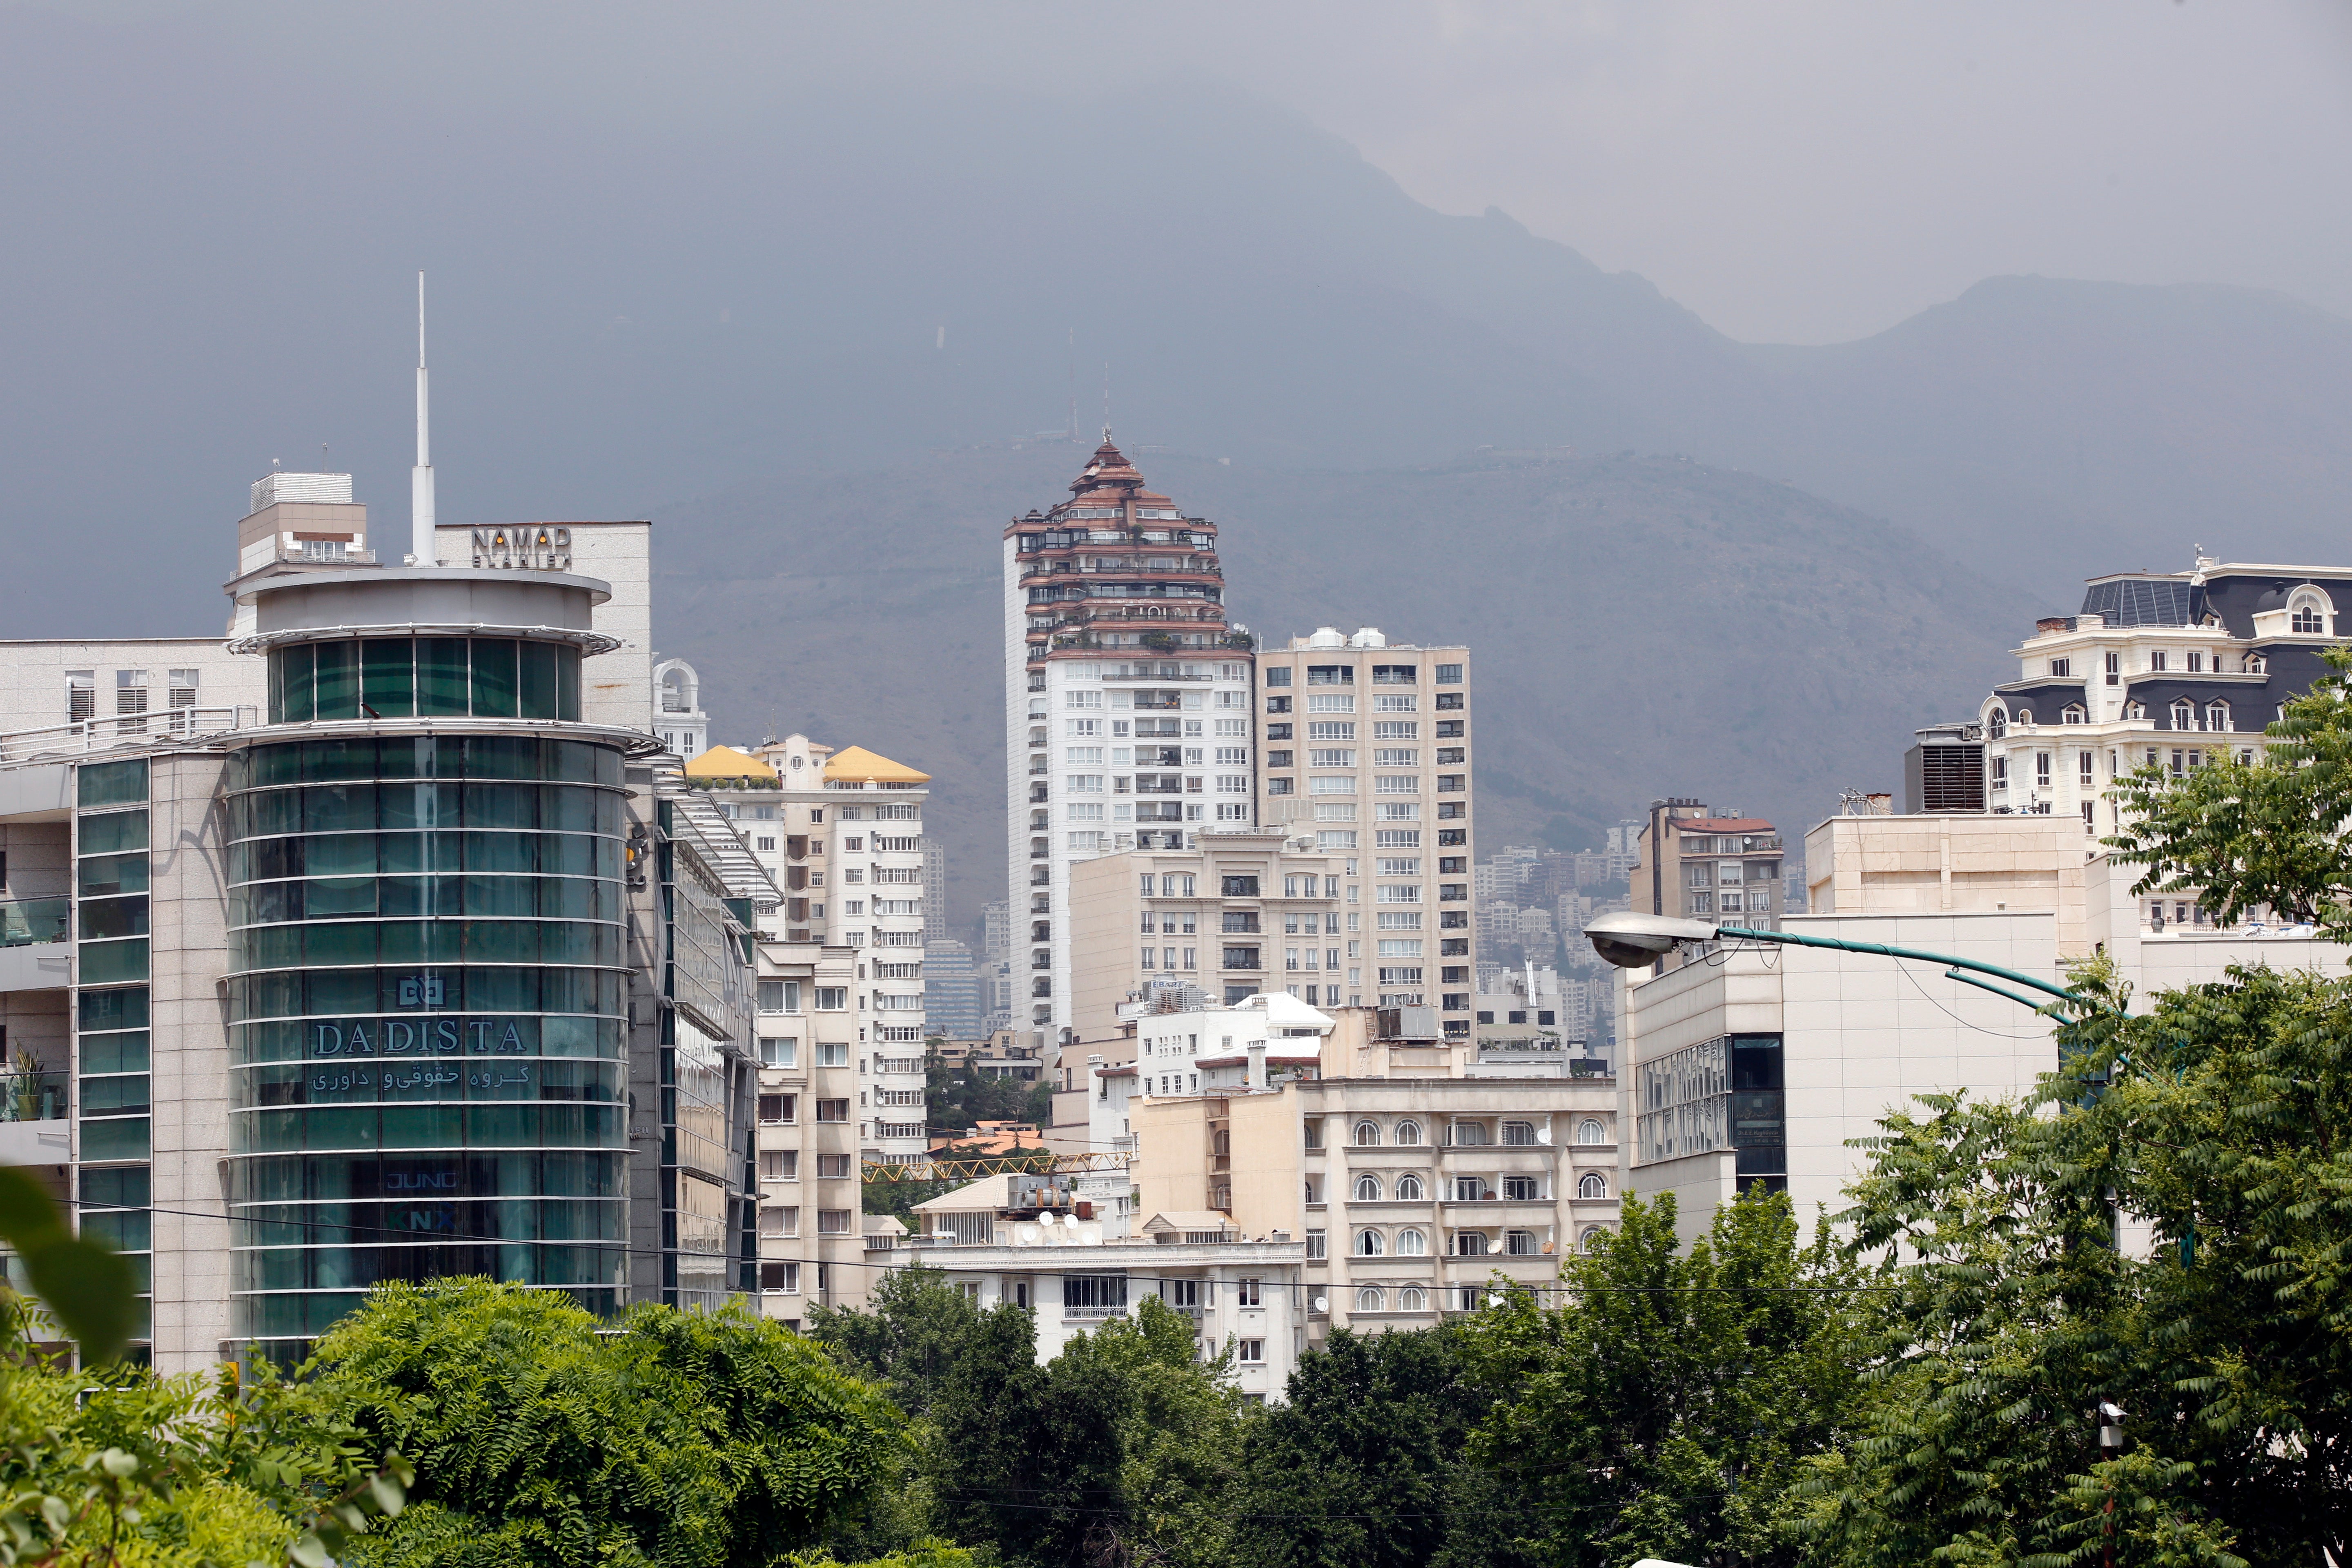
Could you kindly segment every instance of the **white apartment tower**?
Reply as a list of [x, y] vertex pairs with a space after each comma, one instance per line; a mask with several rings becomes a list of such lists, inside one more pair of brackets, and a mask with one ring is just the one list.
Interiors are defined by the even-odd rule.
[[1254, 821], [1251, 637], [1227, 622], [1215, 524], [1186, 515], [1166, 497], [1151, 491], [1106, 435], [1062, 504], [1013, 520], [1003, 531], [1008, 785], [1008, 892], [1013, 902], [1014, 1026], [1047, 1035], [1052, 1047], [1073, 1023], [1068, 896], [1072, 864], [1127, 848], [1190, 848], [1200, 832], [1248, 827]]

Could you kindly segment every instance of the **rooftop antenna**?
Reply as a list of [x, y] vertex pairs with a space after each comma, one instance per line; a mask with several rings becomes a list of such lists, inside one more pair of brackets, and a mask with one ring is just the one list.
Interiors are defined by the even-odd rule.
[[1106, 445], [1111, 441], [1110, 418], [1111, 401], [1110, 363], [1106, 361], [1104, 367], [1104, 414], [1103, 438]]
[[1075, 369], [1075, 326], [1068, 329], [1068, 361], [1069, 403], [1068, 437], [1074, 444], [1076, 439], [1076, 407]]
[[408, 563], [419, 566], [436, 566], [436, 511], [434, 478], [429, 451], [427, 379], [425, 338], [425, 275], [420, 271], [417, 281], [419, 359], [416, 374], [416, 420], [417, 455], [412, 480], [412, 547]]

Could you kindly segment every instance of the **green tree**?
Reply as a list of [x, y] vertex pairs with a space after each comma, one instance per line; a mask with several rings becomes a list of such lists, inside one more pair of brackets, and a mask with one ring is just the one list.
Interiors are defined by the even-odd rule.
[[817, 1346], [774, 1323], [734, 1310], [707, 1315], [642, 1305], [608, 1333], [586, 1312], [556, 1295], [470, 1279], [382, 1287], [320, 1342], [314, 1370], [321, 1382], [348, 1400], [362, 1427], [414, 1460], [417, 1500], [386, 1531], [357, 1540], [345, 1555], [358, 1563], [513, 1565], [664, 1563], [665, 1568], [762, 1563], [816, 1542], [830, 1522], [888, 1477], [901, 1419], [878, 1391], [843, 1371]]
[[[1869, 1369], [1855, 1443], [1819, 1461], [1818, 1504], [1824, 1547], [1850, 1563], [2183, 1563], [2345, 1560], [2352, 1508], [2352, 985], [2257, 966], [2148, 999], [2139, 1016], [2103, 961], [2075, 976], [2102, 1009], [2060, 1033], [2061, 1068], [2025, 1105], [1982, 1105], [1946, 1096], [1889, 1121], [1852, 1210], [1854, 1250], [1877, 1256], [1879, 1289], [1862, 1300]], [[2352, 718], [2342, 677], [2352, 658], [2339, 648], [2309, 694], [2288, 703], [2264, 755], [2248, 763], [2223, 755], [2179, 778], [2145, 768], [2119, 787], [2132, 824], [2106, 842], [2144, 873], [2136, 889], [2189, 892], [2228, 921], [2262, 908], [2350, 940]], [[2127, 1412], [2122, 1458], [2101, 1460], [2091, 1409], [2103, 1399]]]
[[28, 1338], [26, 1309], [14, 1301], [0, 1303], [0, 1563], [189, 1568], [289, 1561], [320, 1568], [376, 1514], [401, 1509], [405, 1466], [383, 1459], [328, 1392], [286, 1382], [265, 1365], [247, 1377], [233, 1365], [209, 1376], [190, 1373], [166, 1379], [120, 1364], [79, 1371], [40, 1353]]
[[1527, 1543], [1546, 1561], [1572, 1568], [1654, 1557], [1721, 1568], [1802, 1562], [1805, 1507], [1790, 1490], [1807, 1458], [1832, 1447], [1853, 1387], [1843, 1291], [1850, 1271], [1823, 1232], [1802, 1249], [1786, 1196], [1750, 1194], [1717, 1211], [1708, 1234], [1684, 1252], [1676, 1246], [1675, 1198], [1625, 1199], [1620, 1228], [1564, 1265], [1555, 1300], [1498, 1287], [1501, 1299], [1469, 1325], [1472, 1363], [1496, 1404], [1474, 1437], [1474, 1452], [1525, 1510]]
[[872, 1289], [866, 1309], [835, 1309], [814, 1303], [809, 1310], [809, 1336], [830, 1348], [856, 1374], [879, 1384], [902, 1411], [918, 1417], [929, 1415], [974, 1333], [981, 1315], [975, 1303], [953, 1285], [943, 1269], [919, 1265], [887, 1273]]
[[1509, 1568], [1536, 1560], [1512, 1546], [1516, 1499], [1467, 1457], [1468, 1439], [1488, 1410], [1489, 1397], [1467, 1380], [1465, 1335], [1458, 1327], [1364, 1335], [1336, 1330], [1322, 1349], [1307, 1353], [1288, 1383], [1286, 1403], [1271, 1407], [1249, 1428], [1235, 1504], [1234, 1561], [1276, 1568]]
[[927, 1446], [927, 1464], [949, 1535], [994, 1543], [1009, 1562], [1043, 1568], [1087, 1568], [1104, 1563], [1205, 1565], [1224, 1562], [1231, 1524], [1228, 1502], [1248, 1415], [1222, 1357], [1203, 1365], [1192, 1321], [1147, 1295], [1129, 1321], [1114, 1321], [1076, 1339], [1047, 1367], [1035, 1363], [1033, 1318], [1026, 1309], [1003, 1305], [980, 1315], [969, 1346], [942, 1390]]
[[2280, 721], [2267, 728], [2265, 748], [2250, 763], [2241, 763], [2224, 748], [2211, 749], [2204, 766], [2176, 777], [2151, 763], [2118, 783], [2115, 792], [2125, 823], [2106, 842], [2120, 861], [2145, 868], [2135, 893], [2156, 890], [2192, 892], [2226, 923], [2263, 908], [2284, 919], [2319, 923], [2335, 941], [2352, 941], [2352, 854], [2348, 854], [2343, 826], [2352, 816], [2352, 716], [2347, 716], [2346, 672], [2352, 669], [2352, 652], [2339, 647], [2324, 654], [2333, 673], [2316, 679], [2309, 692], [2284, 704]]

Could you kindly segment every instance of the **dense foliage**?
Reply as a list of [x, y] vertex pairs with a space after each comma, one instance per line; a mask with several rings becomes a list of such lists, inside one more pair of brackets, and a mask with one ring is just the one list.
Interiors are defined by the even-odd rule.
[[304, 1568], [324, 1568], [330, 1548], [348, 1551], [352, 1532], [401, 1502], [404, 1464], [385, 1460], [331, 1394], [315, 1387], [286, 1384], [265, 1368], [247, 1378], [234, 1368], [164, 1379], [119, 1365], [81, 1372], [38, 1352], [26, 1336], [30, 1316], [22, 1301], [0, 1300], [0, 1563], [137, 1564], [139, 1568], [201, 1568], [294, 1561]]
[[710, 1316], [642, 1306], [610, 1331], [558, 1295], [453, 1279], [420, 1286], [386, 1285], [319, 1343], [316, 1378], [376, 1440], [410, 1457], [417, 1468], [416, 1501], [387, 1530], [352, 1543], [348, 1560], [404, 1568], [657, 1563], [672, 1568], [765, 1563], [811, 1543], [888, 1474], [900, 1438], [898, 1415], [881, 1394], [780, 1324], [732, 1311]]
[[1787, 1198], [1753, 1194], [1717, 1212], [1709, 1234], [1684, 1253], [1675, 1243], [1675, 1202], [1670, 1194], [1649, 1205], [1627, 1197], [1620, 1229], [1564, 1266], [1559, 1293], [1506, 1292], [1468, 1330], [1473, 1366], [1498, 1400], [1474, 1438], [1474, 1450], [1524, 1505], [1528, 1538], [1545, 1562], [1578, 1568], [1656, 1557], [1676, 1562], [1794, 1564], [1804, 1559], [1802, 1509], [1791, 1490], [1805, 1457], [1829, 1447], [1853, 1396], [1848, 1266], [1822, 1234], [1802, 1250]]

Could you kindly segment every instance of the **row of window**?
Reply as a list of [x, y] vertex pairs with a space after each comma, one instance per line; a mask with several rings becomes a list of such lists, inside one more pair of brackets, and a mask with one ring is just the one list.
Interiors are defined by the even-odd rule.
[[[1345, 693], [1311, 693], [1307, 696], [1304, 711], [1310, 713], [1351, 714], [1358, 711], [1355, 696]], [[1369, 711], [1375, 713], [1418, 713], [1418, 696], [1410, 694], [1373, 695]], [[1465, 710], [1464, 695], [1458, 692], [1438, 692], [1431, 704], [1436, 711], [1455, 711]], [[1265, 712], [1273, 716], [1294, 712], [1294, 697], [1276, 694], [1265, 699]]]
[[[1458, 1174], [1451, 1178], [1450, 1200], [1454, 1202], [1503, 1201], [1543, 1201], [1542, 1178], [1534, 1174], [1507, 1174], [1498, 1186], [1479, 1174]], [[1353, 1202], [1423, 1202], [1429, 1200], [1423, 1176], [1412, 1172], [1396, 1176], [1391, 1198], [1387, 1195], [1381, 1174], [1367, 1172], [1356, 1176], [1350, 1190]], [[1599, 1173], [1588, 1173], [1580, 1178], [1577, 1196], [1590, 1201], [1608, 1197], [1607, 1178]], [[1315, 1201], [1312, 1183], [1307, 1187], [1307, 1202]]]
[[[1458, 1121], [1449, 1124], [1453, 1146], [1485, 1146], [1496, 1142], [1495, 1131], [1481, 1121]], [[1506, 1119], [1500, 1125], [1500, 1142], [1503, 1146], [1522, 1147], [1537, 1146], [1549, 1141], [1539, 1136], [1536, 1122]], [[1420, 1121], [1409, 1118], [1398, 1121], [1385, 1137], [1396, 1147], [1422, 1146], [1425, 1134]], [[1353, 1124], [1351, 1148], [1380, 1147], [1385, 1138], [1381, 1122], [1367, 1118]], [[1577, 1143], [1598, 1144], [1608, 1142], [1606, 1126], [1599, 1119], [1588, 1118], [1580, 1122], [1575, 1136]], [[1310, 1150], [1322, 1148], [1320, 1121], [1308, 1121], [1305, 1143]]]
[[[2230, 702], [2214, 698], [2200, 706], [2186, 697], [2172, 701], [2168, 710], [2168, 726], [2172, 730], [2231, 731], [2236, 729]], [[2006, 737], [2012, 717], [2007, 710], [1996, 705], [1986, 716], [1986, 733], [1990, 740]], [[2080, 703], [2069, 703], [2061, 710], [2060, 722], [2070, 726], [2089, 722], [2087, 710]], [[2125, 703], [2122, 715], [2126, 721], [2146, 721], [2149, 715], [2145, 703], [2136, 700]], [[2031, 729], [2036, 722], [2032, 708], [2021, 706], [2013, 711], [2014, 723]]]
[[[1350, 664], [1323, 665], [1306, 665], [1306, 684], [1309, 686], [1354, 685], [1356, 667]], [[1370, 683], [1377, 685], [1413, 685], [1420, 679], [1418, 664], [1376, 664], [1371, 666]], [[1459, 662], [1441, 662], [1433, 667], [1432, 679], [1438, 686], [1461, 685], [1465, 667]], [[1260, 673], [1264, 684], [1269, 688], [1281, 688], [1292, 685], [1293, 666], [1273, 665], [1265, 667]]]

